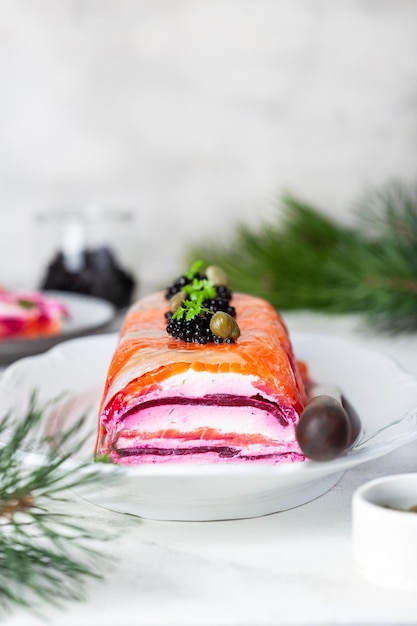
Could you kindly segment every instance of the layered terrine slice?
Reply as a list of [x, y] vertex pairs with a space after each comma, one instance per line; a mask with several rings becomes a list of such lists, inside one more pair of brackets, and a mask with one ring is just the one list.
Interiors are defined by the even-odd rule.
[[[265, 300], [245, 294], [233, 294], [232, 306], [226, 307], [238, 324], [239, 332], [228, 338], [204, 331], [204, 323], [191, 337], [174, 331], [176, 315], [168, 312], [167, 293], [157, 292], [140, 299], [127, 313], [116, 350], [110, 364], [99, 413], [95, 460], [124, 464], [163, 463], [234, 463], [262, 462], [274, 464], [305, 459], [296, 440], [296, 426], [306, 402], [304, 378], [294, 355], [287, 329], [279, 313]], [[191, 311], [197, 299], [190, 289], [178, 306], [184, 319], [192, 320]], [[213, 319], [213, 303], [205, 299], [199, 318]], [[191, 306], [184, 306], [191, 299]]]

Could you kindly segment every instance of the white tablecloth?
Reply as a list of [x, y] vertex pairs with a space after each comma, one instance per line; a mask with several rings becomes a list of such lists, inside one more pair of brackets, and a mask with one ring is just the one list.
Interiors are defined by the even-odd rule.
[[[120, 536], [105, 546], [106, 550], [117, 559], [103, 582], [87, 584], [88, 601], [81, 603], [69, 603], [64, 611], [46, 611], [52, 625], [91, 626], [189, 626], [240, 626], [301, 625], [417, 624], [417, 593], [391, 591], [376, 587], [365, 581], [356, 569], [352, 554], [351, 533], [351, 499], [353, 491], [364, 482], [382, 475], [417, 470], [417, 441], [384, 457], [347, 471], [332, 490], [312, 502], [285, 512], [249, 520], [220, 522], [158, 522], [145, 520], [136, 522], [125, 516], [110, 512], [74, 499], [74, 511], [81, 511], [91, 517], [99, 527], [120, 530]], [[417, 377], [417, 336], [383, 337], [365, 332], [359, 335], [365, 344], [387, 353]], [[358, 337], [357, 321], [350, 317], [329, 318], [310, 314], [285, 315], [291, 329]], [[38, 620], [26, 611], [15, 611], [4, 623], [8, 626], [26, 626], [47, 622], [43, 619]]]

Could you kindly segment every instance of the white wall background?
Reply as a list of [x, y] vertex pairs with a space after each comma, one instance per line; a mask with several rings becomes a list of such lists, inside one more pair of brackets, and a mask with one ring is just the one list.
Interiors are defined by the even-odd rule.
[[349, 219], [350, 206], [367, 185], [378, 185], [391, 179], [414, 180], [417, 172], [417, 1], [407, 0], [0, 0], [0, 281], [9, 285], [36, 282], [43, 261], [33, 215], [40, 209], [94, 206], [134, 208], [136, 219], [130, 231], [129, 261], [142, 281], [164, 283], [182, 269], [181, 252], [190, 243], [228, 237], [238, 220], [255, 224], [271, 213], [276, 195], [286, 188], [342, 219]]

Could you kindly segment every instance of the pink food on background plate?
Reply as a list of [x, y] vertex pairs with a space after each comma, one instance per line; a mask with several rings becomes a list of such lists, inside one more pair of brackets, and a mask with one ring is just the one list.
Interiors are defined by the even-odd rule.
[[33, 338], [57, 334], [62, 331], [62, 322], [69, 317], [69, 310], [59, 299], [36, 291], [26, 290], [10, 290], [0, 287], [0, 340], [27, 338]]

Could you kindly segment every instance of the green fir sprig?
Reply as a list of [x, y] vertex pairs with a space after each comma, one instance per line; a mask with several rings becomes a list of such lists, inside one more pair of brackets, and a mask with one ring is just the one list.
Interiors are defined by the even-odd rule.
[[58, 607], [70, 600], [80, 601], [86, 598], [85, 584], [88, 579], [101, 579], [104, 565], [108, 560], [103, 556], [102, 541], [109, 539], [109, 534], [98, 531], [88, 518], [74, 514], [74, 502], [69, 497], [69, 490], [79, 486], [94, 485], [99, 488], [101, 481], [110, 479], [90, 463], [80, 464], [69, 461], [82, 443], [77, 435], [84, 422], [84, 416], [70, 429], [52, 436], [42, 434], [41, 424], [46, 408], [38, 408], [34, 394], [31, 399], [25, 416], [21, 419], [9, 414], [0, 420], [0, 615], [18, 606], [37, 611], [45, 603]]
[[234, 290], [246, 292], [266, 298], [277, 308], [283, 311], [305, 309], [333, 314], [360, 312], [375, 330], [394, 333], [417, 331], [417, 187], [396, 182], [367, 193], [351, 208], [355, 221], [354, 226], [346, 226], [329, 217], [323, 212], [291, 195], [284, 195], [274, 221], [261, 223], [256, 229], [240, 224], [226, 247], [208, 243], [193, 247], [186, 254], [186, 260], [198, 257], [220, 266], [227, 272]]

